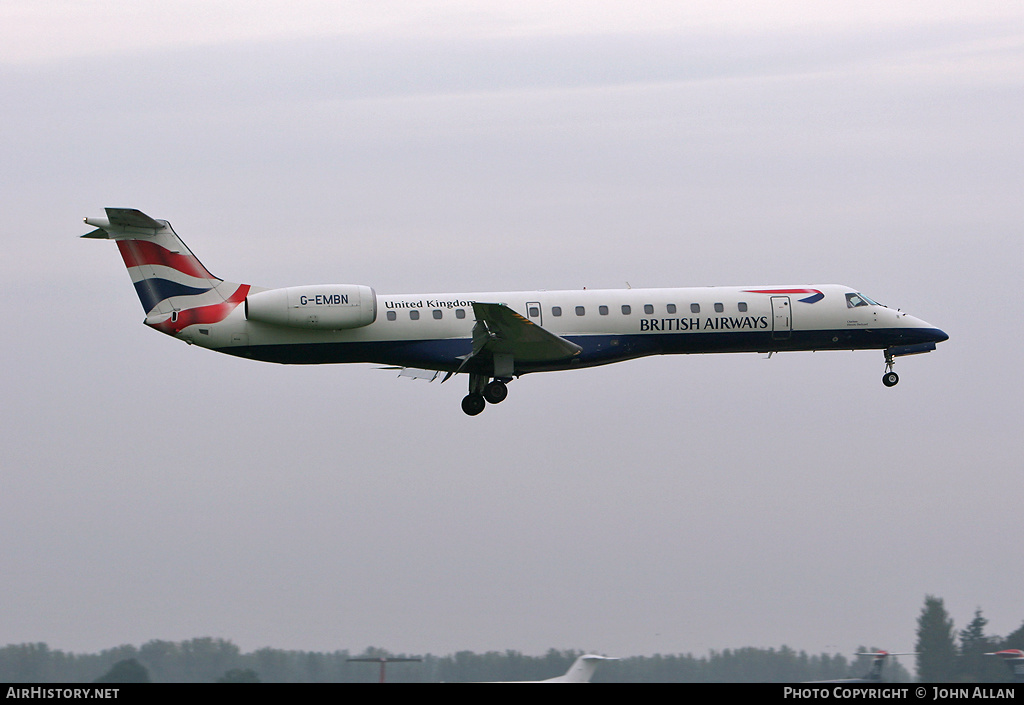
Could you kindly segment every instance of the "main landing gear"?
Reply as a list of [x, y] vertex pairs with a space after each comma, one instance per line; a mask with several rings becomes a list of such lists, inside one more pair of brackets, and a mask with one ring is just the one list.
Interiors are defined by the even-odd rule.
[[495, 404], [502, 402], [507, 398], [508, 392], [506, 382], [496, 379], [486, 385], [483, 392], [483, 397], [488, 403]]
[[885, 354], [886, 371], [882, 378], [882, 383], [887, 387], [894, 387], [899, 381], [899, 376], [892, 370], [895, 363], [893, 354], [886, 349]]
[[486, 405], [486, 403], [482, 394], [476, 393], [471, 393], [464, 397], [461, 404], [462, 406], [462, 410], [468, 415], [473, 416], [477, 415], [483, 411]]
[[482, 412], [488, 403], [495, 404], [502, 402], [508, 397], [507, 380], [497, 378], [487, 383], [487, 376], [471, 374], [469, 394], [462, 401], [462, 409], [467, 415], [474, 416]]

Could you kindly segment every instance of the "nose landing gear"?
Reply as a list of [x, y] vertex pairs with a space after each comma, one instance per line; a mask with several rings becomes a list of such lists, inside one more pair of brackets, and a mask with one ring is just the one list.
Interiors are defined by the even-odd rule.
[[889, 347], [884, 350], [886, 368], [886, 372], [882, 377], [883, 384], [887, 387], [893, 387], [898, 383], [899, 379], [898, 375], [893, 371], [894, 361], [895, 357], [920, 354], [929, 352], [935, 350], [935, 342], [929, 341], [922, 343], [917, 343], [906, 345]]
[[899, 381], [899, 377], [893, 370], [895, 362], [894, 357], [891, 351], [886, 350], [885, 355], [886, 371], [882, 378], [882, 383], [887, 387], [894, 387]]

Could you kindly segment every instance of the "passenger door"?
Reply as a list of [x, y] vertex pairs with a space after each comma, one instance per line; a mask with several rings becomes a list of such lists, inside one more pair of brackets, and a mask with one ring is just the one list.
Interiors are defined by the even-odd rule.
[[790, 297], [786, 296], [772, 296], [771, 301], [773, 320], [773, 329], [772, 338], [776, 340], [786, 340], [790, 339], [792, 330], [792, 323]]

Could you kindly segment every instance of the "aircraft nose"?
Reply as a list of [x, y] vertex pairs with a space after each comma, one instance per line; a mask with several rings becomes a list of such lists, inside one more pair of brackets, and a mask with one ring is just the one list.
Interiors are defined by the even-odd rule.
[[908, 315], [906, 319], [911, 322], [911, 326], [915, 329], [913, 337], [917, 338], [924, 343], [938, 343], [948, 340], [949, 336], [944, 331], [925, 321]]
[[918, 319], [920, 328], [919, 332], [924, 342], [929, 342], [938, 343], [948, 340], [949, 336], [944, 331], [925, 321]]

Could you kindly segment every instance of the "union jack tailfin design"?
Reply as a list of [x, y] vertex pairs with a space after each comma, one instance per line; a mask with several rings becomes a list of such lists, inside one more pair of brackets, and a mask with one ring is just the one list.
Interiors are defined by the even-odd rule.
[[106, 208], [107, 219], [86, 218], [85, 222], [98, 228], [82, 237], [115, 240], [147, 316], [146, 324], [173, 336], [189, 325], [215, 323], [222, 320], [245, 299], [251, 287], [222, 280], [210, 273], [179, 238], [167, 221], [154, 219], [135, 209]]

